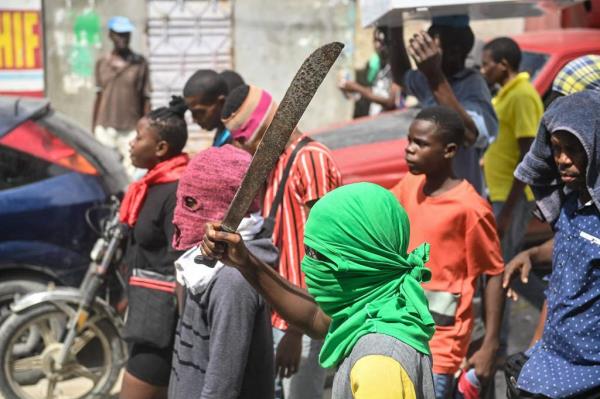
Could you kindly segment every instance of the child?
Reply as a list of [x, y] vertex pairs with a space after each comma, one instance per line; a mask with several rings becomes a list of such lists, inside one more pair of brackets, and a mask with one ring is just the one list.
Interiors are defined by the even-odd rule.
[[[223, 217], [250, 163], [251, 155], [230, 145], [208, 148], [193, 158], [181, 178], [177, 193], [177, 204], [174, 217], [175, 231], [173, 246], [177, 249], [189, 249], [176, 263], [179, 280], [186, 285], [186, 298], [175, 340], [172, 372], [169, 387], [169, 399], [204, 398], [273, 398], [273, 382], [274, 374], [270, 310], [262, 298], [257, 294], [236, 269], [222, 267], [220, 263], [212, 268], [194, 262], [194, 258], [200, 254], [196, 245], [200, 243], [204, 234], [204, 224], [209, 220], [219, 219]], [[254, 240], [254, 236], [261, 230], [263, 220], [259, 214], [251, 214], [242, 221], [239, 228], [240, 233], [255, 256], [268, 263], [276, 263], [277, 251], [269, 239]], [[258, 211], [258, 206], [254, 206], [254, 211]]]
[[503, 309], [503, 293], [501, 287], [503, 264], [492, 211], [489, 205], [467, 181], [454, 177], [453, 159], [464, 138], [464, 124], [456, 112], [446, 107], [432, 107], [421, 111], [410, 126], [406, 151], [406, 160], [410, 171], [392, 191], [408, 213], [413, 228], [409, 248], [415, 248], [417, 244], [425, 240], [431, 243], [432, 248], [429, 266], [432, 271], [431, 281], [424, 285], [436, 325], [436, 331], [430, 343], [433, 356], [433, 367], [436, 398], [446, 398], [450, 393], [454, 376], [467, 353], [474, 319], [472, 301], [478, 279], [483, 275], [488, 276], [484, 294], [486, 331], [481, 349], [468, 360], [468, 366], [474, 368], [477, 376], [484, 380], [492, 376], [496, 352], [498, 348], [498, 333]]
[[587, 90], [580, 93], [556, 99], [543, 117], [541, 128], [529, 152], [515, 172], [515, 176], [532, 187], [541, 216], [552, 225], [555, 233], [552, 258], [553, 268], [549, 287], [546, 291], [547, 303], [547, 315], [542, 337], [528, 352], [529, 359], [525, 364], [518, 379], [518, 386], [522, 391], [519, 397], [537, 397], [541, 395], [552, 398], [597, 398], [600, 386], [600, 278], [600, 182], [598, 178], [600, 163], [600, 147], [598, 143], [600, 120], [595, 110], [600, 109], [600, 92]]
[[[218, 231], [219, 224], [208, 224], [202, 247], [204, 252], [239, 270], [245, 277], [291, 325], [314, 338], [325, 338], [319, 361], [323, 367], [339, 367], [334, 380], [331, 398], [407, 398], [430, 399], [434, 396], [428, 342], [435, 329], [420, 282], [430, 279], [430, 272], [424, 265], [428, 258], [429, 247], [426, 243], [407, 253], [410, 230], [408, 216], [390, 192], [379, 186], [369, 183], [357, 183], [338, 188], [327, 194], [314, 205], [307, 221], [304, 239], [306, 254], [302, 262], [302, 269], [306, 276], [306, 285], [311, 296], [285, 279], [277, 272], [248, 253], [239, 235]], [[217, 240], [228, 245], [217, 247]]]

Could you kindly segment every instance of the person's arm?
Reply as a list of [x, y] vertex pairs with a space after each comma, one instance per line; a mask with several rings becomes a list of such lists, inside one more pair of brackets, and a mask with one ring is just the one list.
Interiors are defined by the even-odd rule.
[[147, 63], [145, 63], [145, 66], [142, 79], [143, 79], [142, 88], [142, 96], [143, 100], [142, 107], [143, 115], [147, 115], [151, 110], [151, 104], [150, 100], [152, 88], [151, 88], [149, 67]]
[[203, 252], [206, 256], [220, 260], [225, 264], [237, 268], [245, 278], [285, 320], [292, 324], [309, 336], [318, 339], [324, 338], [327, 333], [331, 319], [323, 312], [306, 291], [290, 283], [280, 276], [278, 272], [255, 257], [247, 250], [240, 235], [220, 231], [220, 223], [207, 223], [206, 228], [206, 234], [201, 245]]
[[[490, 379], [493, 375], [497, 351], [499, 347], [499, 332], [502, 319], [504, 304], [504, 291], [502, 287], [502, 273], [504, 266], [500, 248], [500, 242], [495, 229], [494, 217], [491, 210], [486, 210], [484, 215], [479, 216], [479, 212], [469, 215], [467, 222], [468, 229], [465, 235], [465, 242], [466, 248], [465, 255], [468, 275], [472, 277], [478, 277], [483, 274], [487, 276], [484, 292], [485, 320], [485, 335], [480, 349], [467, 360], [468, 365], [475, 369], [476, 375], [483, 380]], [[468, 219], [477, 218], [471, 223]]]
[[[512, 279], [516, 277], [516, 273], [519, 273], [521, 280], [525, 285], [528, 281], [528, 277], [532, 267], [532, 264], [543, 263], [551, 263], [552, 257], [554, 240], [553, 238], [540, 245], [532, 247], [517, 254], [506, 266], [503, 278], [503, 288], [508, 288]], [[506, 295], [514, 300], [518, 300], [518, 295], [513, 290], [509, 289]]]
[[371, 88], [361, 85], [353, 81], [347, 81], [339, 88], [343, 91], [351, 93], [358, 93], [362, 97], [367, 100], [371, 102], [376, 103], [382, 106], [384, 110], [392, 110], [396, 109], [396, 99], [398, 92], [398, 86], [392, 84], [388, 97], [385, 97], [377, 95], [372, 92]]
[[233, 269], [221, 271], [210, 293], [207, 311], [207, 319], [209, 327], [209, 360], [206, 368], [203, 388], [199, 398], [215, 398], [232, 399], [239, 398], [255, 326], [255, 321], [260, 308], [259, 298], [255, 291]]
[[408, 51], [410, 55], [415, 61], [419, 70], [423, 73], [428, 82], [435, 99], [438, 104], [447, 106], [455, 110], [460, 116], [464, 123], [466, 128], [465, 135], [465, 145], [471, 145], [475, 143], [479, 134], [478, 130], [474, 121], [457, 99], [441, 68], [442, 55], [439, 45], [425, 32], [421, 32], [416, 34], [410, 39]]
[[485, 315], [485, 335], [480, 349], [471, 356], [468, 360], [468, 365], [474, 368], [477, 376], [482, 379], [486, 380], [493, 376], [497, 351], [499, 347], [499, 333], [502, 320], [504, 305], [504, 291], [502, 288], [502, 274], [488, 277], [484, 293]]
[[[510, 226], [513, 214], [514, 208], [521, 197], [526, 186], [525, 184], [516, 178], [513, 178], [513, 182], [508, 196], [497, 218], [497, 227], [498, 235], [502, 238], [504, 234]], [[534, 138], [519, 138], [518, 143], [520, 151], [519, 163], [521, 162], [524, 156], [528, 152]]]
[[389, 50], [390, 54], [390, 64], [394, 82], [399, 86], [404, 89], [404, 84], [403, 79], [407, 71], [411, 70], [410, 60], [404, 42], [404, 35], [403, 26], [398, 27], [392, 27], [388, 28], [390, 40]]

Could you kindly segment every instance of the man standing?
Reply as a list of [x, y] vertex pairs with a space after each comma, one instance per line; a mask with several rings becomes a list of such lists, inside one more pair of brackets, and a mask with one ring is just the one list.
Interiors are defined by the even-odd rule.
[[139, 119], [150, 111], [150, 87], [148, 63], [142, 55], [134, 53], [129, 47], [130, 39], [134, 26], [128, 18], [121, 16], [115, 16], [108, 21], [109, 37], [113, 44], [113, 50], [98, 60], [95, 69], [97, 96], [94, 104], [92, 129], [97, 139], [103, 144], [118, 151], [122, 157], [122, 161], [130, 177], [132, 177], [135, 169], [131, 164], [129, 153], [129, 143], [135, 135], [135, 127]]
[[512, 176], [517, 165], [528, 151], [536, 135], [543, 112], [543, 105], [539, 95], [531, 83], [527, 72], [518, 72], [521, 56], [521, 51], [517, 43], [506, 37], [491, 40], [483, 49], [481, 71], [488, 83], [501, 85], [500, 89], [492, 102], [499, 120], [499, 129], [497, 139], [490, 145], [483, 158], [485, 178], [497, 223], [497, 229], [501, 240], [504, 262], [510, 261], [518, 251], [534, 206], [532, 189]]
[[[491, 96], [486, 83], [478, 71], [465, 67], [465, 61], [474, 44], [474, 35], [469, 25], [469, 18], [463, 14], [454, 16], [434, 17], [428, 32], [417, 33], [410, 39], [408, 49], [404, 46], [403, 31], [402, 27], [391, 29], [390, 61], [395, 82], [400, 85], [406, 94], [415, 96], [424, 108], [439, 105], [447, 106], [458, 112], [466, 127], [465, 142], [458, 151], [454, 161], [454, 168], [458, 178], [465, 178], [480, 194], [484, 194], [484, 184], [479, 162], [481, 155], [496, 133], [497, 127], [497, 119], [491, 104]], [[408, 54], [417, 64], [418, 70], [411, 70]]]

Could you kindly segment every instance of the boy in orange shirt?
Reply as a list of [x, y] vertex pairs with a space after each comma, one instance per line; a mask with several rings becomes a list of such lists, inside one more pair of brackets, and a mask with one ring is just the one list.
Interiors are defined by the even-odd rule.
[[452, 166], [453, 159], [464, 138], [464, 125], [458, 114], [450, 108], [438, 106], [422, 110], [416, 117], [409, 129], [406, 159], [410, 172], [391, 190], [407, 212], [411, 222], [410, 251], [424, 241], [431, 243], [430, 259], [428, 266], [432, 272], [432, 280], [424, 285], [429, 300], [430, 310], [436, 323], [436, 331], [430, 343], [433, 359], [434, 381], [437, 399], [448, 398], [453, 385], [453, 379], [467, 353], [474, 321], [472, 301], [477, 281], [483, 274], [487, 276], [484, 296], [486, 333], [480, 350], [467, 359], [468, 368], [473, 369], [478, 380], [484, 383], [493, 376], [495, 357], [499, 344], [499, 328], [501, 323], [504, 295], [501, 285], [501, 278], [504, 267], [492, 209], [467, 181], [456, 178]]

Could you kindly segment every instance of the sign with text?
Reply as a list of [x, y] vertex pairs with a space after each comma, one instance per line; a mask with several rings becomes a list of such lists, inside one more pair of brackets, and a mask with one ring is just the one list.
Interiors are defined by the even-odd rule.
[[41, 9], [42, 5], [41, 0], [3, 0], [0, 5], [0, 94], [37, 96], [42, 97], [44, 93], [43, 19]]

